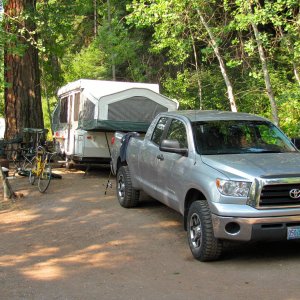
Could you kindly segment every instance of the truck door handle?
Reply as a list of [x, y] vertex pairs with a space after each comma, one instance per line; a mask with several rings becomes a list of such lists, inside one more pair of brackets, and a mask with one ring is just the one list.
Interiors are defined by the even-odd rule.
[[159, 155], [157, 155], [157, 159], [161, 160], [162, 162], [164, 160], [164, 156], [161, 154]]

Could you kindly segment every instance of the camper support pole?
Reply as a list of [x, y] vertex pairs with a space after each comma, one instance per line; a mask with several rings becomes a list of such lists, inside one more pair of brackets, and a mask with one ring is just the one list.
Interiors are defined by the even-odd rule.
[[[104, 194], [105, 196], [107, 193], [108, 187], [112, 188], [112, 184], [110, 180], [112, 172], [111, 168], [110, 167], [110, 171], [107, 182]], [[111, 154], [110, 148], [107, 135], [107, 132], [105, 132], [105, 136], [106, 140], [109, 153], [110, 159], [110, 160], [112, 159]]]

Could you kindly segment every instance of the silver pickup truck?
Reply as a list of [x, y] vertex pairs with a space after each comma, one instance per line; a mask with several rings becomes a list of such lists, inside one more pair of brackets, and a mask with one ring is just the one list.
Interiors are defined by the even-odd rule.
[[126, 208], [137, 206], [139, 199], [139, 192], [142, 191], [182, 214], [190, 248], [194, 257], [201, 261], [217, 260], [221, 254], [224, 240], [239, 241], [282, 240], [300, 239], [300, 153], [290, 140], [272, 123], [266, 119], [251, 114], [213, 111], [179, 111], [159, 114], [152, 122], [144, 138], [134, 133], [126, 134], [117, 132], [112, 147], [112, 172], [116, 174], [117, 194], [120, 205]]

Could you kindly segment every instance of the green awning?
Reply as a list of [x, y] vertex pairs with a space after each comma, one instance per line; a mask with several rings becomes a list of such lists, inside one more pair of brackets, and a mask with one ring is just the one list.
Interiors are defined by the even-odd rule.
[[146, 132], [148, 128], [150, 125], [150, 123], [142, 122], [123, 121], [105, 120], [91, 120], [87, 121], [81, 121], [79, 127], [79, 128], [87, 131], [91, 131], [112, 132], [119, 131], [130, 132], [132, 131], [137, 132]]

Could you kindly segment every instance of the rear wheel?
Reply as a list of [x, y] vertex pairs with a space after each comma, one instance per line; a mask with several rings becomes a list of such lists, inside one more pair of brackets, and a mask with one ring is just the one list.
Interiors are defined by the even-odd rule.
[[222, 242], [214, 237], [213, 227], [212, 223], [211, 214], [207, 201], [203, 200], [199, 200], [192, 203], [189, 209], [187, 220], [187, 228], [188, 240], [190, 248], [192, 253], [195, 258], [201, 261], [209, 261], [216, 260], [220, 257], [222, 250]]
[[117, 173], [116, 185], [117, 191], [117, 197], [119, 202], [122, 207], [129, 208], [137, 206], [139, 199], [140, 192], [132, 187], [131, 177], [130, 172], [128, 166], [124, 166], [120, 167]]
[[47, 163], [44, 167], [43, 172], [39, 175], [38, 182], [38, 188], [41, 193], [44, 193], [47, 189], [49, 185], [51, 180], [51, 176], [52, 170], [50, 165], [48, 164]]

